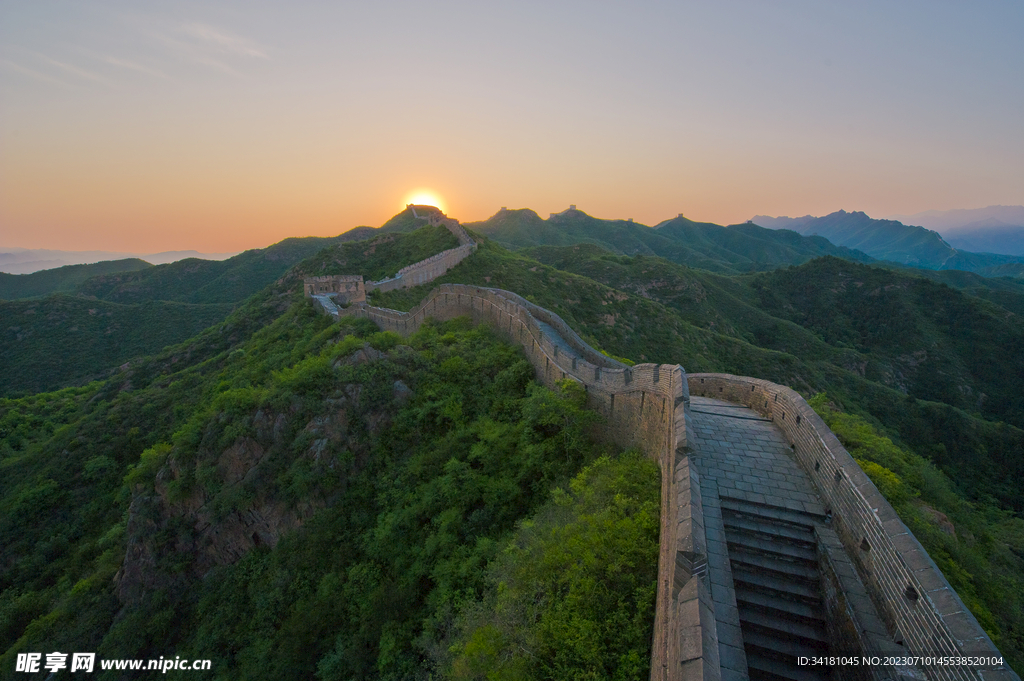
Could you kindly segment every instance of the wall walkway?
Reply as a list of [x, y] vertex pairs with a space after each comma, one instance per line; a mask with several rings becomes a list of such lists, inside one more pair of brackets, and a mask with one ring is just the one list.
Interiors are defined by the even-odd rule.
[[[789, 443], [793, 459], [811, 481], [830, 518], [831, 527], [845, 551], [845, 555], [837, 554], [838, 561], [851, 560], [855, 573], [844, 573], [841, 565], [835, 565], [837, 584], [862, 582], [871, 601], [859, 603], [849, 589], [832, 589], [833, 610], [853, 612], [853, 621], [857, 621], [857, 609], [877, 611], [890, 638], [898, 647], [887, 651], [909, 656], [972, 656], [1002, 658], [999, 652], [921, 545], [827, 426], [799, 394], [787, 387], [759, 379], [722, 374], [694, 374], [687, 377], [692, 394], [745, 405], [778, 428]], [[999, 665], [965, 666], [926, 663], [914, 665], [930, 679], [1019, 679], [1009, 668]], [[852, 632], [853, 643], [869, 651], [880, 643], [878, 636], [862, 629]]]

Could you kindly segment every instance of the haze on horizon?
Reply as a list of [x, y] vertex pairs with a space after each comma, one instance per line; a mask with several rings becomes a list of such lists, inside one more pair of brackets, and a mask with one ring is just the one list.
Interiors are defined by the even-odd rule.
[[264, 246], [290, 236], [334, 235], [361, 224], [378, 225], [403, 208], [403, 200], [418, 188], [436, 191], [448, 213], [464, 221], [485, 219], [501, 207], [529, 207], [544, 215], [575, 204], [592, 215], [655, 224], [678, 214], [726, 225], [762, 215], [823, 215], [842, 208], [875, 216], [1024, 203], [1024, 93], [1023, 6], [1020, 2], [708, 3], [518, 3], [508, 6], [469, 2], [338, 4], [246, 2], [0, 2], [0, 247], [151, 252], [185, 249], [220, 252]]

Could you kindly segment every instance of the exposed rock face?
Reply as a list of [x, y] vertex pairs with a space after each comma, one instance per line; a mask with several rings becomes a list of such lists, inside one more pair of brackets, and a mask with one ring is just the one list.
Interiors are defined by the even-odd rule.
[[[200, 578], [215, 566], [234, 563], [255, 547], [274, 547], [285, 533], [297, 529], [328, 501], [318, 487], [299, 498], [280, 492], [279, 478], [296, 459], [303, 459], [312, 470], [324, 473], [357, 470], [365, 461], [369, 451], [368, 439], [391, 424], [390, 412], [379, 410], [363, 412], [359, 408], [362, 385], [352, 384], [323, 401], [324, 411], [308, 420], [303, 427], [293, 427], [295, 406], [287, 414], [259, 410], [249, 418], [247, 433], [216, 453], [200, 451], [191, 457], [174, 450], [157, 475], [152, 492], [139, 488], [129, 508], [128, 545], [125, 560], [115, 579], [117, 596], [125, 605], [137, 602], [149, 591], [162, 588], [180, 588], [188, 581]], [[379, 358], [383, 354], [367, 345], [345, 360], [358, 364]], [[396, 381], [393, 392], [396, 402], [407, 400], [412, 392], [402, 381]], [[292, 453], [295, 440], [306, 443], [301, 454]]]

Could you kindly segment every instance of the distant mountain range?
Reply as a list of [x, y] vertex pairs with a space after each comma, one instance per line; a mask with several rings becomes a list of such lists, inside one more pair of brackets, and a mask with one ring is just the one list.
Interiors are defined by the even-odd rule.
[[224, 260], [237, 253], [202, 253], [194, 250], [178, 251], [169, 251], [146, 255], [130, 253], [101, 251], [68, 251], [44, 249], [0, 248], [0, 272], [12, 274], [24, 274], [71, 265], [91, 264], [100, 262], [136, 258], [154, 265], [171, 263], [188, 258], [200, 258], [206, 260]]
[[990, 206], [986, 208], [974, 209], [959, 209], [944, 211], [931, 210], [909, 215], [889, 215], [887, 219], [900, 221], [906, 224], [919, 225], [939, 232], [944, 235], [969, 228], [973, 225], [982, 225], [990, 220], [1009, 225], [1024, 225], [1024, 206]]
[[[881, 220], [871, 218], [863, 212], [848, 212], [841, 210], [823, 217], [806, 216], [797, 218], [761, 216], [754, 217], [752, 221], [758, 225], [774, 229], [789, 229], [801, 234], [823, 236], [834, 244], [862, 251], [877, 259], [914, 267], [937, 270], [960, 270], [978, 273], [987, 276], [1015, 276], [1019, 268], [1006, 266], [1024, 262], [1024, 253], [994, 253], [990, 250], [978, 252], [968, 250], [930, 229], [889, 219]], [[1020, 228], [1023, 240], [1024, 228]]]
[[676, 263], [726, 274], [732, 274], [771, 270], [781, 266], [799, 264], [820, 256], [829, 255], [861, 262], [869, 262], [873, 259], [862, 252], [836, 245], [821, 237], [806, 237], [747, 224], [725, 227], [711, 223], [695, 222], [680, 216], [651, 227], [628, 220], [606, 220], [593, 217], [574, 207], [552, 215], [546, 220], [530, 209], [502, 210], [484, 221], [467, 223], [466, 227], [511, 248], [520, 249], [544, 246], [565, 246], [583, 243], [593, 244], [619, 255], [659, 256]]
[[984, 253], [995, 253], [1024, 256], [1024, 206], [990, 206], [982, 209], [961, 209], [945, 211], [929, 211], [907, 216], [890, 216], [890, 219], [898, 220], [906, 224], [920, 225], [938, 232], [953, 246], [960, 249]]

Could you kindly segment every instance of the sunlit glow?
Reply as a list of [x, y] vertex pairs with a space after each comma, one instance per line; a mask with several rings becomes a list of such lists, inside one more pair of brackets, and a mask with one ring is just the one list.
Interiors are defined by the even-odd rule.
[[437, 193], [432, 190], [420, 188], [412, 191], [408, 194], [403, 202], [403, 206], [410, 204], [435, 206], [443, 212], [446, 211], [445, 205]]

